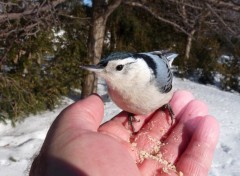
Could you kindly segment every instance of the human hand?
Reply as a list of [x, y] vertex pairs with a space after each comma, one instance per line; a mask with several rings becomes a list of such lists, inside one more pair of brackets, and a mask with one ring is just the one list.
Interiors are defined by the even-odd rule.
[[31, 167], [30, 176], [42, 176], [49, 175], [53, 176], [66, 175], [70, 176], [74, 175], [89, 176], [110, 176], [114, 175], [121, 176], [131, 176], [174, 175], [195, 176], [207, 176], [210, 168], [219, 133], [219, 126], [217, 121], [212, 117], [208, 115], [207, 106], [202, 102], [194, 99], [190, 93], [185, 91], [176, 91], [170, 103], [175, 114], [176, 118], [175, 124], [171, 126], [169, 114], [159, 110], [148, 116], [135, 116], [141, 121], [133, 123], [137, 132], [135, 136], [128, 128], [127, 112], [122, 112], [115, 117], [110, 121], [100, 126], [103, 116], [103, 102], [98, 96], [93, 95], [81, 101], [76, 102], [67, 108], [56, 118], [49, 131], [39, 155], [35, 159]]

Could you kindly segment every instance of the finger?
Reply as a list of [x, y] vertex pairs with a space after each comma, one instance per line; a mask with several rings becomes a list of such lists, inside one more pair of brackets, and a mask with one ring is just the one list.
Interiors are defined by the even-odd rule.
[[[148, 159], [148, 162], [145, 162], [138, 166], [140, 169], [140, 173], [141, 171], [142, 176], [181, 176], [181, 172], [177, 170], [177, 168], [173, 165], [172, 165], [165, 160], [160, 157], [159, 158], [157, 163], [154, 159]], [[163, 169], [158, 169], [161, 168]]]
[[184, 90], [179, 90], [175, 92], [170, 102], [170, 104], [172, 108], [175, 115], [175, 118], [178, 119], [178, 118], [182, 112], [183, 112], [185, 107], [190, 101], [194, 99], [193, 95], [189, 92]]
[[[197, 126], [197, 123], [190, 123], [191, 119], [193, 119], [198, 116], [202, 115], [206, 115], [208, 112], [207, 106], [203, 103], [197, 100], [193, 100], [189, 102], [186, 101], [187, 104], [184, 109], [181, 113], [181, 115], [178, 115], [180, 120], [177, 124], [164, 142], [159, 145], [160, 155], [156, 155], [158, 156], [154, 158], [154, 161], [151, 157], [150, 159], [146, 159], [143, 164], [139, 166], [140, 170], [144, 173], [145, 172], [153, 172], [159, 170], [169, 170], [169, 168], [173, 165], [169, 164], [170, 163], [174, 163], [174, 162], [177, 158], [179, 155], [179, 153], [182, 153], [186, 147], [190, 139], [193, 132], [193, 128]], [[176, 101], [182, 101], [177, 99]], [[199, 107], [200, 108], [195, 108], [195, 107]], [[162, 174], [165, 172], [161, 172]]]
[[56, 123], [61, 126], [61, 130], [75, 129], [80, 130], [88, 130], [97, 131], [98, 128], [101, 122], [103, 117], [104, 107], [103, 103], [101, 99], [97, 94], [94, 94], [82, 100], [76, 102], [71, 105], [64, 110], [57, 118], [59, 122]]
[[201, 119], [198, 126], [195, 131], [189, 144], [187, 148], [183, 154], [180, 158], [177, 164], [177, 168], [184, 173], [184, 176], [196, 175], [203, 176], [208, 175], [208, 172], [210, 168], [213, 157], [214, 151], [215, 150], [219, 135], [219, 125], [215, 118], [209, 116], [205, 116], [207, 117]]
[[208, 114], [208, 109], [206, 104], [200, 101], [196, 100], [192, 100], [187, 106], [183, 112], [182, 113], [181, 117], [179, 117], [179, 121], [173, 129], [165, 141], [164, 140], [165, 145], [161, 148], [161, 152], [166, 160], [171, 163], [174, 163], [181, 154], [185, 149], [187, 145], [190, 140], [193, 133], [195, 129], [198, 125], [198, 122], [197, 117], [202, 116], [204, 116]]

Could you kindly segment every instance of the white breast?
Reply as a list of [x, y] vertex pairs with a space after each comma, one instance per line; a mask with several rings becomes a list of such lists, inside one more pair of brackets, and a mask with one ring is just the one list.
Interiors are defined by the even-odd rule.
[[151, 85], [145, 86], [146, 87], [134, 85], [136, 86], [128, 87], [130, 86], [126, 86], [126, 88], [118, 89], [109, 87], [109, 94], [114, 103], [119, 107], [125, 111], [130, 112], [134, 114], [139, 114], [141, 115], [148, 114], [155, 111], [156, 110], [169, 102], [172, 97], [172, 91], [166, 94], [163, 94], [158, 91], [155, 86]]

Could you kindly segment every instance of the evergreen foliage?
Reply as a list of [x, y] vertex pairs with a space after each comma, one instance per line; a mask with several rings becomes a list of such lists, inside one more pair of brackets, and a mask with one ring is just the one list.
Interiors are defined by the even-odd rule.
[[[82, 70], [78, 67], [83, 63], [86, 56], [87, 34], [87, 25], [83, 26], [79, 21], [79, 19], [70, 19], [67, 17], [62, 17], [61, 20], [64, 21], [63, 25], [54, 27], [48, 30], [39, 32], [37, 36], [32, 36], [24, 38], [20, 38], [19, 41], [14, 43], [14, 45], [8, 53], [6, 62], [1, 65], [0, 76], [0, 120], [4, 121], [9, 118], [13, 124], [18, 120], [30, 113], [36, 113], [42, 110], [48, 109], [52, 109], [61, 102], [61, 97], [64, 95], [68, 95], [73, 88], [80, 88]], [[75, 16], [82, 17], [84, 14], [84, 7], [75, 5], [71, 12]]]

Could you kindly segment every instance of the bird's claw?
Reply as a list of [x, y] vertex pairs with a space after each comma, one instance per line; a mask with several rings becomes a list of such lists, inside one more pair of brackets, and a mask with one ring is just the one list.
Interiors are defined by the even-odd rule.
[[133, 132], [133, 134], [136, 133], [135, 129], [133, 125], [133, 122], [140, 122], [140, 119], [135, 119], [137, 118], [133, 115], [135, 114], [129, 113], [128, 116], [128, 120], [129, 130], [131, 128]]
[[165, 110], [168, 110], [169, 114], [171, 118], [171, 124], [172, 126], [175, 120], [174, 117], [174, 113], [172, 109], [170, 104], [168, 103], [162, 106], [164, 107], [161, 107]]

